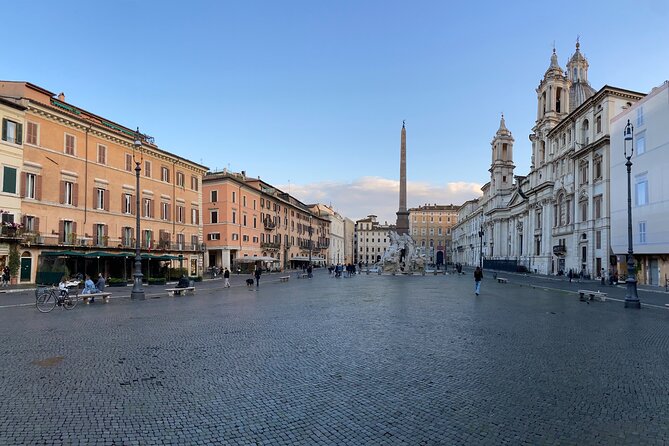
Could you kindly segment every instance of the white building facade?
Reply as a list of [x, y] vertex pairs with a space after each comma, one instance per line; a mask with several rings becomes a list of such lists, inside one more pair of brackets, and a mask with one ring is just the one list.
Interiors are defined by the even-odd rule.
[[355, 255], [355, 263], [362, 263], [366, 265], [372, 265], [380, 261], [383, 254], [390, 245], [389, 231], [394, 229], [394, 225], [382, 225], [377, 222], [377, 216], [370, 214], [367, 218], [356, 221], [355, 240], [356, 238]]
[[482, 187], [483, 194], [478, 203], [482, 210], [483, 256], [488, 267], [511, 270], [530, 271], [543, 274], [562, 274], [572, 270], [594, 278], [616, 268], [616, 260], [611, 251], [609, 210], [610, 190], [610, 123], [614, 117], [642, 98], [644, 94], [608, 86], [596, 91], [588, 84], [588, 64], [578, 45], [563, 71], [558, 62], [554, 49], [549, 67], [537, 88], [537, 118], [529, 137], [532, 143], [531, 169], [527, 176], [514, 176], [513, 138], [502, 120], [491, 145], [493, 156], [490, 172], [490, 182]]
[[[669, 182], [666, 178], [669, 166], [669, 81], [665, 81], [661, 86], [654, 89], [644, 98], [614, 118], [611, 123], [611, 245], [619, 266], [620, 278], [626, 275], [626, 257], [628, 249], [627, 173], [623, 133], [628, 121], [633, 129], [633, 150], [631, 174], [632, 220], [633, 250], [637, 266], [637, 281], [641, 284], [665, 286], [669, 272], [669, 227], [667, 223], [669, 216]], [[632, 146], [628, 142], [627, 153], [631, 153]]]

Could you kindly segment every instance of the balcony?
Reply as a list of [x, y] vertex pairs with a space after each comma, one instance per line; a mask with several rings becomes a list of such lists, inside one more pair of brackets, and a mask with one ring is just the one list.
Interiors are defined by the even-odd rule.
[[271, 231], [275, 229], [276, 228], [276, 224], [273, 222], [271, 218], [266, 218], [263, 224], [267, 230]]
[[4, 225], [0, 227], [0, 238], [7, 239], [18, 239], [22, 238], [23, 232], [22, 228], [11, 226]]
[[279, 250], [280, 248], [280, 243], [270, 242], [261, 242], [260, 245], [261, 249], [275, 250]]
[[557, 255], [558, 256], [564, 256], [566, 253], [566, 246], [564, 245], [554, 245], [553, 248], [553, 254]]

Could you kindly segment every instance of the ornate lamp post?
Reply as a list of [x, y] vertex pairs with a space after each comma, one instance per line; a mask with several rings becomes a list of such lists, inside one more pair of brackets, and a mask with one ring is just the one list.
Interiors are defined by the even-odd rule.
[[480, 227], [478, 234], [480, 238], [480, 242], [479, 261], [479, 266], [482, 270], [482, 261], [483, 255], [482, 251], [483, 241], [484, 232], [482, 227]]
[[309, 235], [309, 266], [311, 266], [312, 262], [312, 231], [313, 233], [312, 224], [312, 218], [310, 215], [309, 220], [309, 229], [308, 227]]
[[[626, 294], [624, 307], [640, 309], [640, 302], [637, 291], [637, 283], [636, 278], [635, 263], [633, 255], [632, 216], [631, 197], [631, 169], [632, 165], [631, 158], [633, 154], [633, 126], [628, 119], [624, 132], [624, 155], [627, 160], [626, 164], [627, 170], [628, 208], [628, 243], [627, 266]], [[629, 154], [627, 148], [629, 143], [630, 150]]]
[[141, 239], [140, 216], [140, 177], [141, 165], [143, 161], [142, 144], [140, 138], [139, 128], [137, 128], [133, 145], [133, 160], [136, 164], [135, 168], [136, 178], [136, 227], [135, 250], [135, 267], [133, 287], [131, 294], [131, 299], [136, 300], [145, 300], [145, 293], [142, 285], [141, 258], [140, 247]]

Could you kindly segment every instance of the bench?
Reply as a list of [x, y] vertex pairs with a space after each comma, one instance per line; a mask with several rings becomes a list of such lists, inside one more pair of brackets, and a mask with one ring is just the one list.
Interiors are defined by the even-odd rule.
[[498, 277], [497, 279], [498, 283], [508, 283], [508, 279], [506, 278]]
[[81, 294], [76, 294], [78, 295], [76, 296], [81, 298], [85, 304], [89, 304], [91, 300], [97, 297], [101, 297], [103, 299], [103, 303], [107, 303], [109, 298], [110, 297], [112, 293], [106, 292], [97, 292], [99, 293]]
[[582, 301], [596, 300], [604, 302], [607, 296], [607, 293], [598, 291], [582, 290], [578, 290], [579, 296], [579, 300]]
[[164, 290], [168, 292], [168, 296], [175, 296], [179, 295], [180, 296], [185, 294], [186, 295], [193, 295], [194, 293], [195, 287], [186, 287], [182, 288], [172, 288]]
[[281, 282], [285, 282], [289, 281], [290, 277], [291, 276], [283, 276], [279, 277], [279, 279]]

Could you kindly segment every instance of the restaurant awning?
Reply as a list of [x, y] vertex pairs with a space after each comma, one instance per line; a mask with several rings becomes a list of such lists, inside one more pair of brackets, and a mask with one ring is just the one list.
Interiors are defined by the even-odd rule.
[[253, 263], [261, 261], [268, 262], [278, 262], [281, 260], [266, 256], [243, 256], [245, 257], [240, 257], [233, 259], [233, 263]]

